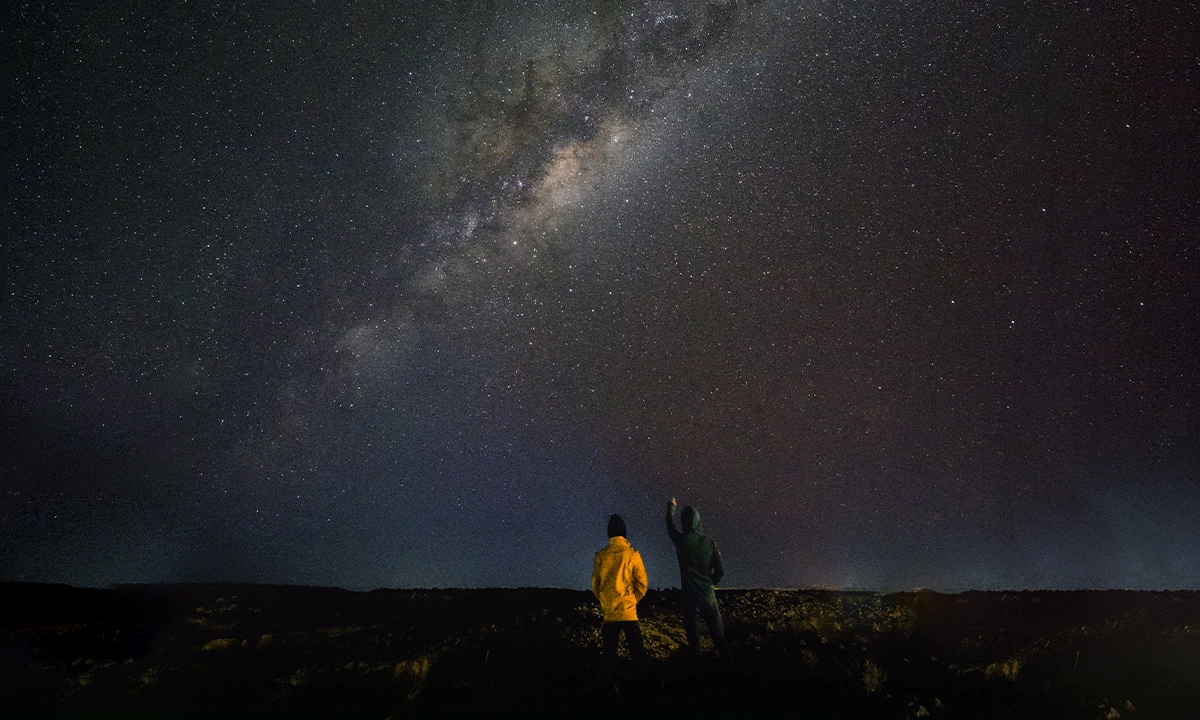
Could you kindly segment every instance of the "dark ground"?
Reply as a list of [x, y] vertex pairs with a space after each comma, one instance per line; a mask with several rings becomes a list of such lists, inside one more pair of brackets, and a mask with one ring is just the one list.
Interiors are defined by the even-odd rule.
[[651, 665], [649, 674], [606, 676], [598, 660], [600, 611], [588, 592], [563, 590], [389, 590], [358, 592], [322, 588], [234, 585], [123, 586], [107, 590], [11, 583], [0, 585], [7, 609], [0, 613], [0, 701], [7, 710], [213, 711], [314, 710], [379, 716], [458, 710], [635, 711], [790, 712], [819, 717], [952, 718], [1006, 717], [1151, 718], [1200, 717], [1200, 592], [978, 592], [950, 595], [915, 591], [890, 595], [816, 591], [728, 590], [719, 593], [734, 654], [733, 667], [722, 666], [706, 641], [706, 656], [698, 666], [688, 664], [675, 592], [653, 590], [639, 607]]

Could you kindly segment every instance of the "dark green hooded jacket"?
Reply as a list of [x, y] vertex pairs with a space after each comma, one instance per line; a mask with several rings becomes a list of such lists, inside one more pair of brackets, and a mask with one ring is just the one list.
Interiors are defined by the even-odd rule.
[[675, 547], [681, 575], [681, 587], [685, 601], [713, 605], [717, 604], [714, 587], [724, 575], [722, 559], [714, 541], [702, 533], [699, 512], [690, 506], [685, 506], [681, 512], [682, 532], [676, 529], [673, 516], [674, 506], [669, 504], [666, 515], [668, 532]]

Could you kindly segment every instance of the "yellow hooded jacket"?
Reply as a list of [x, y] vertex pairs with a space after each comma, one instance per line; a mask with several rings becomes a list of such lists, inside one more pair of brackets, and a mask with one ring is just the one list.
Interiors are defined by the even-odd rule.
[[605, 622], [637, 621], [636, 604], [646, 594], [648, 587], [648, 578], [639, 552], [631, 547], [630, 543], [622, 536], [610, 537], [609, 546], [599, 551], [595, 557], [591, 586], [592, 591], [602, 605]]

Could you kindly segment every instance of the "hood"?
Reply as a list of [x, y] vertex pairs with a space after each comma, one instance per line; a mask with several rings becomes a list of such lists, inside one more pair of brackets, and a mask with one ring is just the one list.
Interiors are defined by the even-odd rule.
[[699, 512], [691, 506], [685, 506], [681, 512], [681, 521], [683, 533], [687, 534], [695, 532], [697, 533], [701, 532], [701, 520]]

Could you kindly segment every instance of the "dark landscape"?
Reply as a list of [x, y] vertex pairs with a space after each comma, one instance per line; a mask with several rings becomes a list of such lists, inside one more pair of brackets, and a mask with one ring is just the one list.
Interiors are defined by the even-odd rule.
[[735, 660], [730, 668], [720, 663], [707, 638], [701, 664], [689, 664], [675, 591], [651, 591], [638, 607], [651, 667], [642, 675], [623, 665], [613, 677], [599, 662], [601, 616], [596, 601], [585, 591], [542, 589], [348, 591], [334, 588], [252, 585], [127, 585], [105, 590], [7, 582], [2, 590], [10, 609], [0, 619], [0, 672], [3, 704], [7, 709], [58, 711], [323, 711], [383, 717], [446, 711], [613, 711], [792, 712], [808, 716], [918, 718], [1033, 717], [1104, 718], [1195, 717], [1200, 709], [1200, 593], [1115, 591], [898, 593], [749, 589], [719, 592]]

